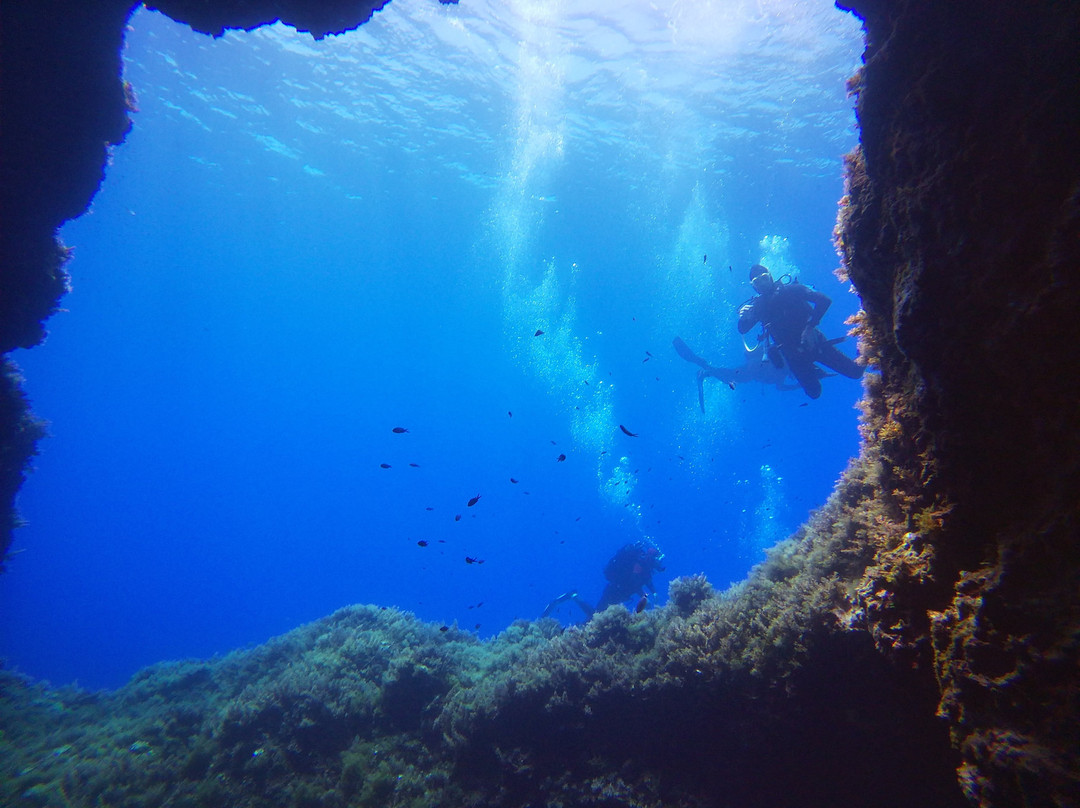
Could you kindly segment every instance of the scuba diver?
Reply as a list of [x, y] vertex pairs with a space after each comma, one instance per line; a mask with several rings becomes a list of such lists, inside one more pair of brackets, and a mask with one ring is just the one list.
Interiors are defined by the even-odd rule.
[[557, 606], [568, 601], [574, 602], [589, 618], [615, 604], [623, 603], [636, 596], [638, 600], [634, 611], [642, 612], [649, 604], [649, 599], [656, 591], [652, 579], [654, 571], [665, 571], [662, 562], [665, 556], [651, 541], [643, 539], [622, 546], [611, 558], [604, 567], [604, 576], [607, 582], [595, 610], [574, 591], [563, 593], [546, 606], [541, 617], [549, 617]]
[[844, 339], [827, 340], [817, 327], [832, 301], [828, 296], [794, 280], [786, 283], [774, 280], [766, 267], [756, 264], [750, 270], [750, 278], [756, 295], [740, 307], [738, 314], [738, 331], [744, 335], [758, 322], [763, 326], [758, 342], [770, 341], [766, 353], [775, 366], [780, 367], [786, 362], [788, 369], [809, 397], [816, 400], [820, 395], [822, 371], [814, 363], [819, 363], [848, 378], [860, 379], [864, 368], [837, 349], [834, 344]]

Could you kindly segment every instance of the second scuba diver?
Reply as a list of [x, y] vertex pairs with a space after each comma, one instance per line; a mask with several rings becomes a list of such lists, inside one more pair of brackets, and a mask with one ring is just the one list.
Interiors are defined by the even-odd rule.
[[595, 609], [580, 597], [576, 591], [564, 593], [548, 604], [541, 616], [548, 617], [562, 602], [573, 601], [590, 619], [594, 613], [603, 611], [612, 605], [626, 602], [635, 596], [639, 599], [635, 607], [635, 611], [641, 611], [648, 606], [650, 596], [656, 592], [652, 579], [654, 571], [664, 571], [663, 561], [664, 555], [653, 542], [643, 539], [622, 546], [605, 565], [604, 576], [607, 582]]

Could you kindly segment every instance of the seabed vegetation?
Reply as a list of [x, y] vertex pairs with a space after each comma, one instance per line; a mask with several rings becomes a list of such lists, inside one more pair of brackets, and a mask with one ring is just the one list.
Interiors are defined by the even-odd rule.
[[[488, 642], [460, 629], [421, 622], [407, 612], [368, 605], [351, 606], [260, 645], [210, 660], [160, 663], [145, 669], [116, 691], [88, 692], [72, 687], [54, 689], [10, 671], [0, 671], [0, 802], [14, 807], [203, 808], [276, 805], [336, 807], [527, 804], [540, 792], [545, 804], [592, 805], [698, 804], [691, 787], [673, 785], [672, 765], [642, 727], [663, 733], [676, 715], [693, 738], [720, 714], [749, 717], [782, 696], [815, 641], [860, 626], [860, 604], [873, 600], [873, 579], [863, 575], [877, 553], [914, 552], [919, 539], [893, 493], [898, 482], [872, 442], [847, 469], [830, 500], [792, 537], [776, 545], [742, 583], [718, 593], [701, 574], [672, 581], [667, 606], [636, 614], [615, 605], [580, 626], [563, 629], [555, 620], [519, 621]], [[864, 414], [864, 435], [880, 430], [871, 407]]]

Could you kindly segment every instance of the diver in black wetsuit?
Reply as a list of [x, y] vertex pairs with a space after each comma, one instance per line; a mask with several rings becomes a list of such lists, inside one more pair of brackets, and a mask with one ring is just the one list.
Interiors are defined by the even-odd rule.
[[789, 370], [809, 397], [816, 399], [821, 395], [821, 371], [814, 363], [819, 363], [848, 378], [857, 379], [863, 375], [863, 368], [839, 350], [816, 328], [832, 302], [828, 296], [796, 281], [785, 283], [774, 281], [768, 269], [755, 264], [750, 271], [751, 282], [757, 295], [740, 308], [738, 316], [738, 331], [744, 335], [760, 321], [764, 331], [762, 339], [770, 339], [769, 354], [779, 367], [786, 361]]
[[647, 607], [649, 597], [656, 591], [652, 581], [653, 572], [666, 569], [661, 565], [665, 555], [651, 541], [641, 540], [622, 546], [605, 565], [604, 575], [607, 582], [595, 610], [575, 592], [564, 593], [548, 604], [541, 616], [548, 617], [559, 604], [572, 600], [589, 617], [615, 604], [623, 603], [635, 596], [640, 598], [635, 610], [640, 611]]

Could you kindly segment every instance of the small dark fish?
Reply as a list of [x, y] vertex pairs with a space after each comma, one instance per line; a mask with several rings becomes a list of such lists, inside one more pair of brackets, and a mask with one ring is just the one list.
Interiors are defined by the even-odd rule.
[[535, 333], [534, 332], [534, 337], [542, 336], [545, 332], [543, 330], [537, 329]]
[[551, 445], [557, 445], [555, 440], [550, 440]]
[[417, 541], [417, 545], [420, 547], [427, 547], [429, 543], [425, 540], [421, 540], [423, 539]]
[[707, 263], [707, 254], [704, 254], [703, 257], [703, 264], [706, 263]]
[[467, 507], [475, 506], [481, 497], [479, 494], [468, 500]]
[[454, 518], [454, 519], [456, 522], [461, 520], [461, 516], [460, 514], [456, 514]]
[[415, 463], [409, 463], [409, 466], [414, 468], [418, 468], [420, 467], [419, 464]]
[[516, 479], [512, 477], [510, 478], [509, 478], [511, 483], [513, 484], [517, 484], [519, 481]]
[[645, 352], [647, 356], [652, 357], [652, 355], [647, 349]]
[[619, 427], [623, 433], [630, 437], [636, 437], [639, 435], [636, 433], [634, 433], [627, 429], [624, 425], [620, 424]]
[[401, 434], [408, 433], [408, 429], [401, 427], [393, 427], [392, 432], [396, 434]]
[[648, 605], [648, 596], [642, 596], [635, 606], [635, 613], [640, 613], [646, 609]]
[[560, 454], [557, 458], [557, 462], [562, 462], [566, 460], [566, 455], [564, 454]]
[[446, 632], [450, 630], [450, 627], [447, 625], [443, 625], [439, 628], [440, 632]]
[[584, 384], [589, 385], [589, 384], [588, 380], [583, 380]]
[[581, 517], [579, 516], [580, 517], [576, 517], [575, 522], [578, 521], [580, 521]]
[[429, 506], [424, 509], [427, 511], [433, 511], [434, 509], [434, 507]]
[[386, 463], [381, 463], [379, 467], [383, 469], [387, 469], [391, 468], [391, 465]]
[[468, 564], [483, 564], [485, 560], [478, 558], [466, 556], [464, 561]]
[[642, 362], [643, 363], [647, 362], [652, 357], [647, 357], [643, 359]]
[[513, 415], [512, 411], [508, 411], [508, 417], [512, 418], [513, 416]]
[[798, 405], [800, 407], [806, 407], [808, 406], [808, 402], [804, 402]]
[[735, 390], [736, 386], [734, 382], [728, 382], [728, 385], [731, 390]]
[[474, 629], [479, 630], [481, 626], [481, 624], [480, 623], [476, 623], [474, 626]]
[[729, 265], [729, 272], [732, 271], [733, 271], [732, 266]]

